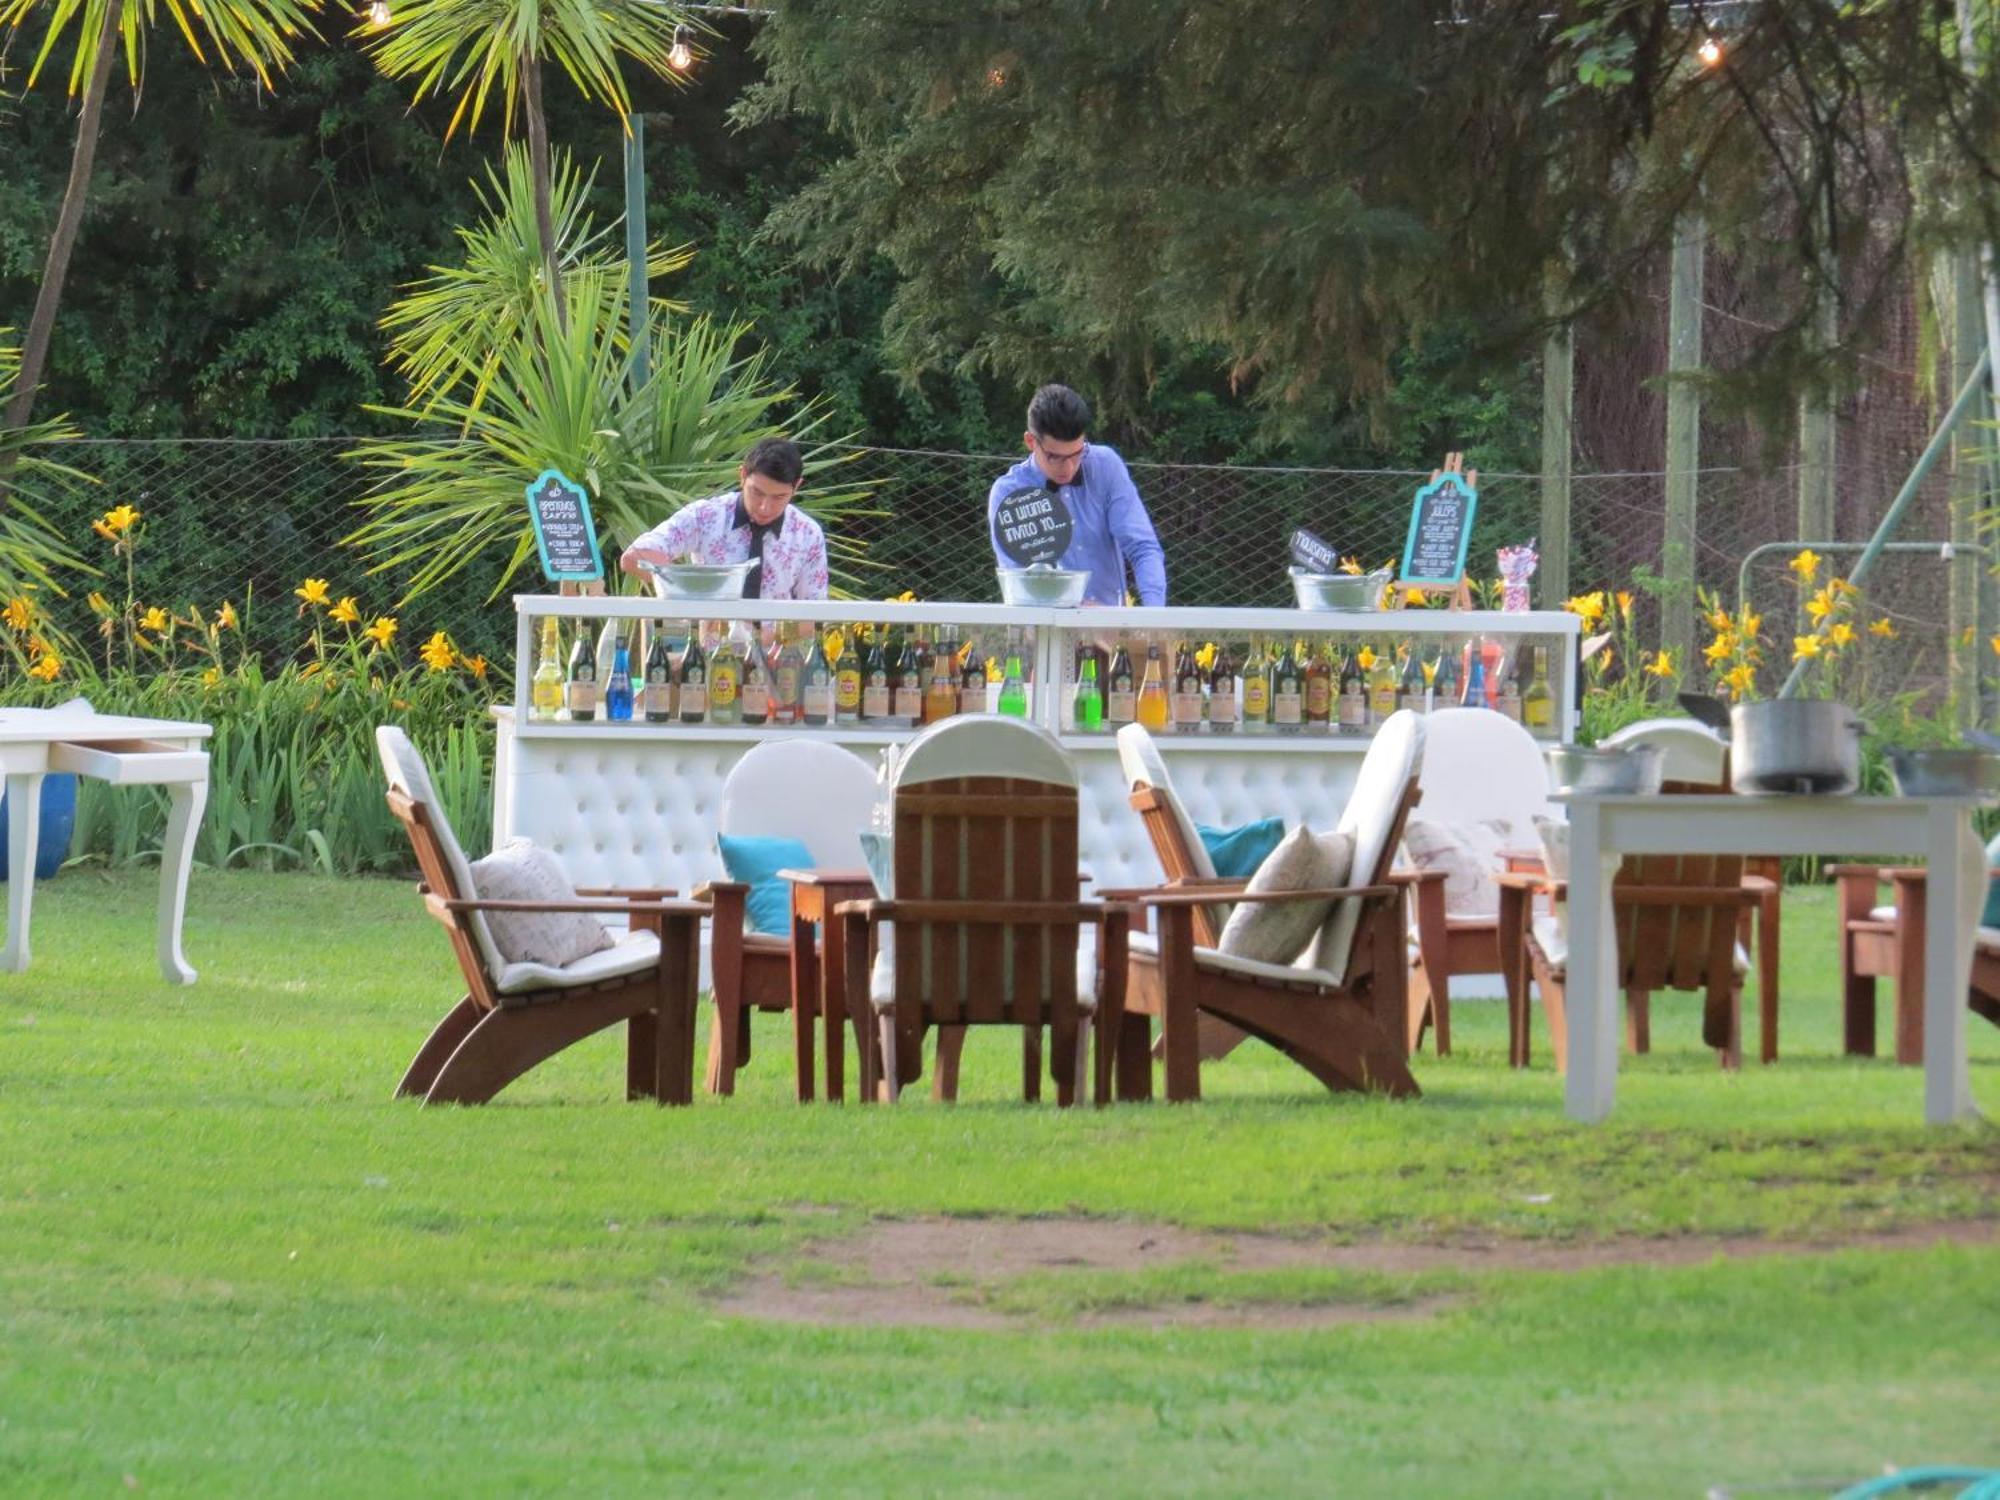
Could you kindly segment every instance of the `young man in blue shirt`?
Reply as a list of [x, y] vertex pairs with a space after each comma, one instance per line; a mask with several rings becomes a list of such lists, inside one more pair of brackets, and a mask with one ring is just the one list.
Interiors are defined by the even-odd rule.
[[1059, 495], [1072, 515], [1074, 530], [1059, 565], [1090, 572], [1085, 603], [1112, 606], [1125, 604], [1128, 566], [1141, 605], [1160, 606], [1167, 602], [1164, 555], [1152, 523], [1123, 459], [1111, 448], [1085, 442], [1091, 411], [1082, 397], [1064, 385], [1050, 383], [1037, 391], [1029, 404], [1024, 442], [1030, 456], [998, 478], [988, 496], [989, 536], [1001, 567], [1019, 566], [1002, 549], [993, 518], [1004, 498], [1038, 484]]

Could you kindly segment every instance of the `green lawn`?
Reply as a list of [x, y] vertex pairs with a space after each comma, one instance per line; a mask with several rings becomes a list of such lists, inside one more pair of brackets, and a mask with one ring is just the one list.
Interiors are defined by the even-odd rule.
[[[969, 1048], [963, 1105], [795, 1106], [781, 1025], [765, 1024], [740, 1096], [678, 1112], [622, 1103], [619, 1038], [578, 1047], [481, 1110], [423, 1112], [387, 1097], [408, 1056], [457, 992], [446, 944], [404, 883], [198, 873], [186, 939], [200, 984], [171, 990], [152, 967], [152, 875], [79, 869], [38, 889], [35, 968], [0, 980], [0, 1494], [168, 1495], [748, 1491], [1700, 1496], [1823, 1493], [1893, 1463], [2000, 1458], [2000, 1131], [1921, 1128], [1919, 1071], [1838, 1059], [1830, 902], [1817, 890], [1788, 897], [1784, 1062], [1725, 1077], [1699, 1049], [1693, 999], [1656, 1000], [1653, 1057], [1626, 1061], [1613, 1124], [1571, 1127], [1540, 1035], [1536, 1070], [1509, 1072], [1499, 1006], [1461, 1005], [1453, 1059], [1417, 1063], [1426, 1098], [1404, 1105], [1329, 1096], [1262, 1047], [1208, 1070], [1203, 1105], [1060, 1111], [1013, 1102], [1019, 1053], [998, 1035]], [[949, 1278], [962, 1300], [1013, 1318], [999, 1329], [798, 1326], [723, 1316], [714, 1301], [760, 1271], [826, 1279], [799, 1249], [888, 1215], [1102, 1216], [1405, 1243], [1727, 1234], [1825, 1242], [1808, 1254], [1568, 1271], [1230, 1269], [1217, 1264]], [[1385, 1303], [1420, 1315], [1333, 1327], [1078, 1322], [1078, 1311]], [[1843, 1250], [1843, 1238], [1943, 1220], [1969, 1221], [1970, 1244]], [[2000, 1111], [2000, 1030], [1974, 1022], [1974, 1093]]]

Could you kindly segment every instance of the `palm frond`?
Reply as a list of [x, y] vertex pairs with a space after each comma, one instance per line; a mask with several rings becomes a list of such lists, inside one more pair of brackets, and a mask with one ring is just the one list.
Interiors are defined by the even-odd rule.
[[34, 87], [50, 57], [67, 45], [70, 49], [67, 86], [71, 97], [81, 93], [96, 63], [107, 5], [118, 5], [115, 41], [110, 43], [124, 53], [129, 80], [136, 89], [141, 81], [146, 38], [156, 27], [162, 9], [198, 61], [234, 72], [245, 68], [270, 88], [274, 73], [290, 66], [300, 40], [319, 37], [312, 16], [321, 9], [321, 0], [52, 0], [0, 0], [0, 25], [17, 32], [37, 16], [46, 16], [44, 34], [28, 74], [28, 86]]

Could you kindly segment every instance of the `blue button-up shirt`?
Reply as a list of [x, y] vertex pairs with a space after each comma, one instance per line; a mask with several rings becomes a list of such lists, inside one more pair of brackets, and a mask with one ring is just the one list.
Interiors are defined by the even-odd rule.
[[[1149, 515], [1122, 458], [1111, 447], [1089, 444], [1075, 480], [1057, 491], [1072, 513], [1074, 529], [1071, 542], [1059, 562], [1065, 568], [1087, 570], [1091, 576], [1084, 597], [1094, 603], [1116, 606], [1126, 602], [1126, 566], [1130, 567], [1141, 605], [1160, 606], [1167, 602], [1164, 554]], [[1000, 567], [1019, 567], [1001, 548], [993, 520], [1002, 498], [1025, 487], [1049, 484], [1031, 454], [994, 482], [988, 501], [989, 536]]]

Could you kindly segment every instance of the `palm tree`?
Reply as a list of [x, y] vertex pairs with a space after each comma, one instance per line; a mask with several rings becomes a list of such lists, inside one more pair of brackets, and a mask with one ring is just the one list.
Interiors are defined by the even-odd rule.
[[[462, 125], [475, 130], [497, 88], [502, 100], [503, 129], [511, 133], [518, 112], [525, 127], [532, 175], [536, 226], [548, 288], [559, 288], [558, 237], [551, 205], [552, 173], [542, 91], [542, 62], [553, 58], [587, 101], [609, 105], [624, 120], [631, 102], [617, 62], [624, 55], [661, 78], [680, 81], [667, 56], [686, 17], [673, 8], [646, 0], [416, 0], [405, 8], [364, 19], [358, 27], [378, 68], [388, 77], [416, 79], [416, 101], [438, 92], [457, 94], [447, 137]], [[558, 294], [550, 299], [559, 320], [567, 317], [568, 299]]]
[[[9, 601], [38, 589], [63, 593], [55, 574], [63, 570], [88, 570], [32, 500], [36, 490], [54, 494], [74, 486], [95, 482], [86, 475], [47, 456], [42, 446], [79, 438], [80, 434], [62, 417], [0, 428], [0, 471], [9, 477], [8, 503], [0, 512], [0, 591]], [[19, 377], [20, 350], [5, 340], [12, 330], [0, 327], [0, 400], [6, 399]]]
[[113, 64], [122, 50], [136, 96], [147, 36], [162, 9], [200, 62], [216, 61], [231, 72], [247, 67], [265, 87], [292, 59], [298, 39], [317, 35], [310, 19], [322, 0], [0, 0], [0, 24], [14, 35], [45, 16], [45, 30], [27, 81], [33, 88], [52, 55], [69, 45], [68, 94], [82, 94], [71, 168], [27, 332], [4, 425], [20, 429], [29, 423], [45, 366], [63, 283], [82, 217], [101, 124], [102, 108]]

